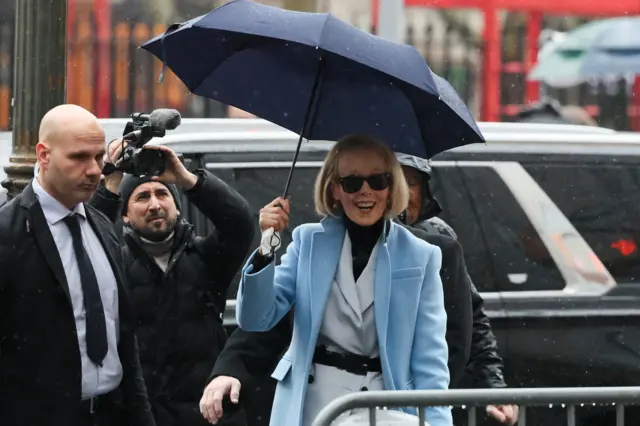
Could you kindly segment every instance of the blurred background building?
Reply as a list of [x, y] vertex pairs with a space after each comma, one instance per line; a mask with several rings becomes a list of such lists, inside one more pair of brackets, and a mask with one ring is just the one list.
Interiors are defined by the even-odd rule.
[[[450, 81], [466, 101], [479, 120], [494, 121], [516, 121], [524, 107], [539, 100], [541, 94], [553, 97], [562, 105], [580, 106], [601, 126], [624, 130], [629, 129], [640, 130], [640, 101], [633, 98], [633, 80], [617, 77], [607, 80], [592, 81], [565, 88], [555, 88], [526, 80], [526, 74], [537, 58], [541, 41], [551, 40], [555, 34], [569, 30], [587, 21], [592, 16], [613, 14], [607, 3], [581, 2], [588, 16], [566, 16], [553, 9], [548, 13], [538, 10], [513, 11], [501, 10], [494, 18], [486, 13], [485, 0], [405, 0], [405, 42], [416, 46], [425, 57], [434, 71]], [[201, 15], [226, 2], [211, 0], [69, 0], [68, 101], [84, 106], [100, 117], [123, 117], [134, 111], [144, 111], [159, 107], [177, 108], [187, 117], [212, 117], [243, 116], [242, 112], [213, 101], [190, 95], [182, 83], [169, 72], [162, 84], [156, 83], [162, 64], [151, 55], [137, 50], [137, 46], [152, 36], [163, 32], [168, 25]], [[375, 32], [380, 0], [262, 0], [261, 2], [296, 10], [330, 12], [362, 29]], [[1, 0], [0, 5], [0, 129], [10, 129], [14, 14], [15, 0]], [[451, 7], [460, 4], [474, 8], [462, 9]]]

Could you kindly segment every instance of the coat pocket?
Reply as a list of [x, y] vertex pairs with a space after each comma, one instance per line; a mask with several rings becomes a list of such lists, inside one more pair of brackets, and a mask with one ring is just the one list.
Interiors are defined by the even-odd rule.
[[424, 272], [422, 267], [413, 267], [409, 268], [399, 269], [392, 271], [392, 280], [413, 279], [418, 278], [422, 278]]
[[292, 361], [288, 358], [282, 357], [271, 376], [272, 378], [278, 381], [283, 381], [286, 377], [290, 370], [292, 365]]

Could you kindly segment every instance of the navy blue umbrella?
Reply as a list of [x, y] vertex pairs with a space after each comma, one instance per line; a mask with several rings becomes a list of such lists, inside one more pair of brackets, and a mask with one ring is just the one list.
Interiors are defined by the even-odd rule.
[[[453, 86], [445, 79], [434, 73], [431, 73], [439, 93], [440, 98], [445, 105], [454, 113], [477, 135], [481, 138], [481, 142], [485, 141], [478, 126], [473, 116], [467, 107], [465, 103], [460, 97]], [[463, 142], [460, 146], [465, 144]]]
[[235, 106], [300, 134], [300, 140], [336, 140], [348, 133], [362, 132], [383, 140], [395, 151], [427, 158], [454, 147], [484, 141], [470, 113], [454, 91], [456, 102], [448, 102], [451, 93], [441, 97], [438, 85], [424, 59], [414, 47], [390, 42], [360, 30], [328, 14], [296, 12], [263, 5], [247, 0], [235, 0], [205, 15], [174, 26], [141, 46], [156, 56], [182, 80], [192, 93]]

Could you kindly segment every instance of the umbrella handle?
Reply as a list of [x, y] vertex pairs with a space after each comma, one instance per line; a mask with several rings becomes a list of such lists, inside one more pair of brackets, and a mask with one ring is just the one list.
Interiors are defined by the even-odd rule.
[[260, 245], [260, 249], [261, 253], [265, 254], [269, 253], [269, 254], [273, 255], [274, 251], [278, 249], [281, 243], [281, 239], [279, 233], [275, 232], [274, 228], [269, 228], [262, 232]]
[[[282, 241], [278, 232], [275, 232], [274, 228], [269, 228], [263, 232], [262, 237], [263, 242], [268, 236], [269, 238], [270, 254], [272, 255], [280, 246]], [[282, 204], [279, 203], [274, 206], [282, 208], [281, 209], [285, 210]]]

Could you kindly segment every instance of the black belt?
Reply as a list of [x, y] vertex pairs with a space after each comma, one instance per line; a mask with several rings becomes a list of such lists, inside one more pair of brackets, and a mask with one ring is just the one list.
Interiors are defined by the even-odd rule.
[[327, 350], [325, 346], [318, 346], [315, 350], [313, 358], [314, 363], [330, 366], [358, 375], [365, 375], [369, 372], [382, 372], [381, 363], [380, 358], [371, 358], [361, 355], [346, 353], [335, 352]]

